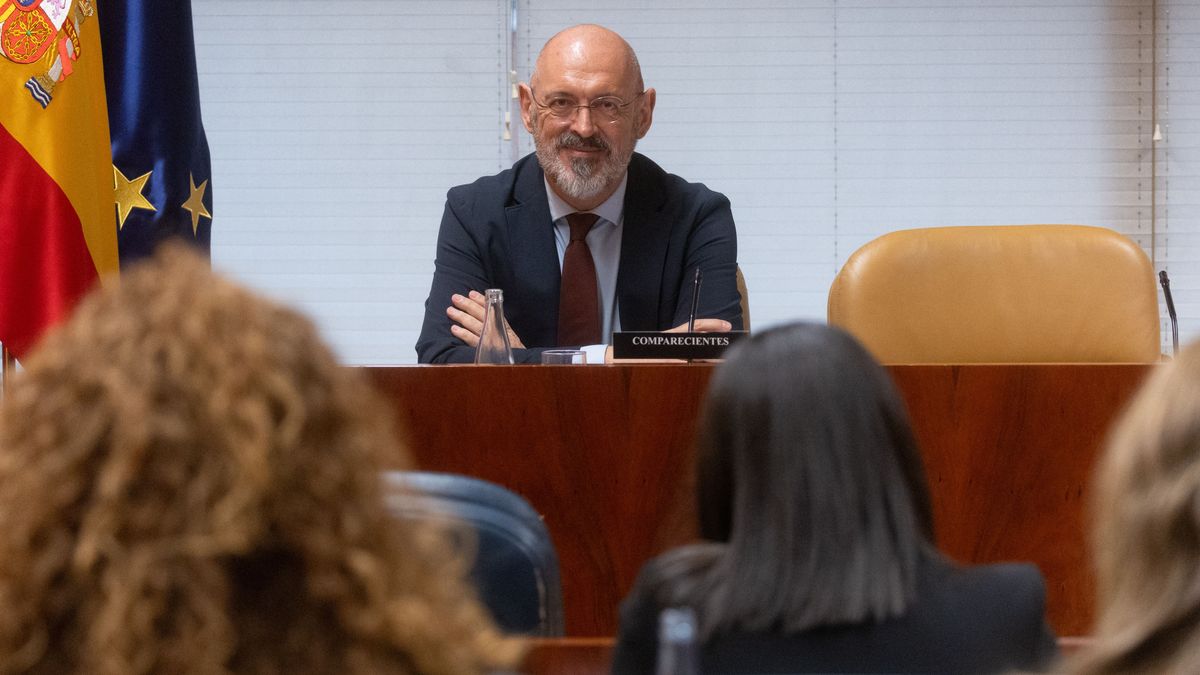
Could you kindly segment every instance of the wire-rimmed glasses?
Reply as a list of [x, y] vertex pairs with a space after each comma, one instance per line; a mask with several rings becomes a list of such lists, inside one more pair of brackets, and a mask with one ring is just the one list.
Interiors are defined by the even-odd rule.
[[530, 90], [533, 103], [553, 116], [561, 118], [573, 118], [579, 108], [587, 108], [594, 120], [607, 123], [614, 123], [621, 119], [626, 109], [646, 92], [639, 92], [632, 100], [627, 102], [616, 96], [602, 96], [594, 99], [588, 103], [580, 104], [573, 98], [563, 95], [553, 95], [543, 103]]

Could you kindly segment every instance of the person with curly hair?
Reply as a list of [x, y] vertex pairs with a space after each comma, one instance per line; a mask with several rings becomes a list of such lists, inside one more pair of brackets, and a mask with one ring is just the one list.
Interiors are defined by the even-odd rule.
[[1114, 427], [1097, 469], [1093, 494], [1093, 544], [1097, 583], [1097, 617], [1092, 639], [1071, 664], [1070, 672], [1089, 675], [1116, 673], [1200, 673], [1200, 341], [1185, 348], [1171, 364], [1160, 367], [1147, 381]]
[[221, 278], [192, 254], [170, 249], [86, 298], [69, 321], [47, 336], [12, 382], [0, 410], [0, 672], [177, 673], [476, 673], [514, 666], [524, 645], [499, 633], [466, 580], [467, 566], [441, 532], [388, 517], [379, 472], [384, 456], [391, 466], [408, 461], [386, 409], [357, 371], [340, 366], [309, 320]]

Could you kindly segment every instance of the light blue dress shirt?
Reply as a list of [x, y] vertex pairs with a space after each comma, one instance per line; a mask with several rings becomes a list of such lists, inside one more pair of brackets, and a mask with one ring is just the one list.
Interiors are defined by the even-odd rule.
[[[628, 177], [627, 172], [614, 192], [605, 202], [587, 212], [597, 214], [599, 219], [589, 232], [586, 239], [596, 270], [602, 321], [601, 334], [606, 344], [584, 346], [589, 364], [603, 364], [607, 343], [611, 341], [612, 333], [621, 330], [616, 295], [616, 284], [620, 258], [624, 200]], [[555, 230], [555, 239], [560, 273], [566, 248], [570, 240], [570, 228], [565, 217], [577, 211], [560, 198], [546, 181], [545, 187]]]

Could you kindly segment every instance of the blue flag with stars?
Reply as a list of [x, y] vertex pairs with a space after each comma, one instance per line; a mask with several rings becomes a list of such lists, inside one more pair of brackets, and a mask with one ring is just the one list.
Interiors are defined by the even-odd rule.
[[201, 118], [190, 0], [105, 0], [96, 3], [100, 26], [113, 161], [119, 255], [122, 267], [151, 254], [159, 243], [171, 237], [190, 242], [208, 254], [210, 247], [212, 196], [210, 157]]

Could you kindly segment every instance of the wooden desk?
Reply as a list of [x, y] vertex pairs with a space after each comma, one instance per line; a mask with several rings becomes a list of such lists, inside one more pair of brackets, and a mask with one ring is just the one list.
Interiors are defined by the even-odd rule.
[[[553, 638], [530, 640], [529, 651], [520, 672], [530, 675], [609, 675], [611, 668], [614, 640], [610, 638]], [[1060, 637], [1058, 641], [1059, 650], [1063, 657], [1070, 658], [1089, 645], [1090, 639], [1078, 637]]]
[[530, 675], [609, 675], [611, 668], [614, 639], [610, 637], [582, 638], [569, 638], [531, 639], [529, 643], [529, 649], [520, 672]]
[[[646, 559], [696, 536], [691, 465], [696, 416], [713, 367], [702, 365], [577, 366], [412, 366], [368, 369], [409, 430], [410, 444], [421, 469], [467, 473], [502, 484], [525, 496], [545, 518], [560, 555], [568, 636], [614, 635], [617, 607]], [[961, 562], [1030, 560], [1038, 564], [1047, 578], [1049, 617], [1060, 635], [1085, 634], [1091, 626], [1093, 585], [1085, 543], [1083, 516], [1091, 468], [1107, 427], [1149, 368], [1142, 365], [963, 365], [889, 367], [907, 402], [925, 460], [933, 497], [939, 547]]]

